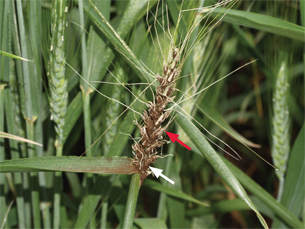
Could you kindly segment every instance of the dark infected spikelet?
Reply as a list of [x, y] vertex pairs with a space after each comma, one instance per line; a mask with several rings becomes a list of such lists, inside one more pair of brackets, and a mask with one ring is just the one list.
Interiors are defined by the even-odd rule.
[[175, 81], [176, 77], [180, 74], [180, 69], [178, 66], [180, 59], [180, 54], [178, 48], [171, 48], [169, 54], [168, 59], [164, 60], [163, 67], [163, 75], [162, 77], [158, 75], [156, 77], [161, 85], [156, 88], [156, 93], [155, 100], [148, 105], [148, 111], [143, 111], [143, 117], [144, 125], [142, 126], [136, 123], [140, 131], [141, 135], [141, 139], [136, 143], [132, 147], [135, 156], [133, 162], [137, 169], [141, 171], [141, 181], [142, 183], [151, 172], [148, 171], [150, 164], [155, 162], [157, 158], [159, 158], [157, 149], [161, 147], [167, 142], [164, 141], [162, 136], [169, 124], [162, 127], [162, 123], [170, 116], [172, 110], [164, 111], [168, 104], [174, 100], [173, 92], [175, 88]]

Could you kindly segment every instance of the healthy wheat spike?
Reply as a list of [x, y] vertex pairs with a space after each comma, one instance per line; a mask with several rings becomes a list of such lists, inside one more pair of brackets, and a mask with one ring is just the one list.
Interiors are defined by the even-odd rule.
[[67, 105], [67, 81], [65, 78], [65, 62], [61, 60], [65, 59], [64, 42], [64, 36], [66, 24], [65, 15], [65, 1], [54, 1], [53, 4], [54, 5], [52, 13], [52, 33], [50, 53], [50, 75], [49, 79], [50, 83], [51, 104], [51, 112], [53, 119], [56, 124], [55, 130], [56, 130], [58, 144], [62, 145], [64, 122], [65, 124], [65, 116]]
[[284, 174], [285, 176], [287, 162], [290, 150], [290, 136], [289, 132], [290, 128], [290, 118], [288, 108], [288, 101], [289, 87], [288, 81], [287, 66], [285, 60], [281, 64], [275, 83], [273, 95], [273, 121], [272, 125], [273, 129], [272, 138], [272, 154], [274, 165], [279, 169], [275, 172], [279, 179], [280, 183], [278, 198], [280, 201], [281, 195], [281, 191], [283, 190], [284, 180]]
[[[112, 100], [111, 99], [108, 103], [107, 114], [105, 120], [105, 127], [108, 127], [112, 125], [112, 128], [111, 128], [103, 135], [105, 144], [103, 144], [104, 154], [104, 155], [108, 155], [110, 147], [117, 132], [118, 128], [118, 122], [112, 123], [121, 112], [121, 108], [120, 104]], [[122, 91], [120, 86], [118, 85], [114, 85], [112, 91], [111, 98], [112, 98], [119, 101], [122, 94]], [[123, 71], [121, 67], [117, 68], [117, 73], [120, 72], [119, 74], [124, 74]]]
[[[64, 0], [59, 0], [57, 1], [53, 1], [52, 14], [52, 23], [51, 27], [52, 35], [51, 39], [50, 58], [50, 72], [49, 76], [50, 94], [51, 95], [50, 102], [51, 112], [53, 119], [55, 123], [56, 139], [55, 143], [56, 151], [56, 156], [62, 156], [63, 142], [63, 132], [65, 121], [65, 117], [67, 106], [68, 93], [67, 92], [67, 81], [65, 77], [65, 49], [64, 44], [66, 21], [67, 8], [66, 7], [67, 2]], [[55, 175], [58, 182], [55, 183], [54, 188], [53, 226], [53, 228], [60, 228], [60, 213], [61, 191], [62, 180], [61, 179], [61, 172], [56, 172]]]

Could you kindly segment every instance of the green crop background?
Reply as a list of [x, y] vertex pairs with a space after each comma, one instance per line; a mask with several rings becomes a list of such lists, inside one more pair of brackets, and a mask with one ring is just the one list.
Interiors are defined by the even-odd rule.
[[[112, 1], [108, 0], [0, 1], [0, 212], [0, 228], [292, 228], [304, 228], [305, 213], [304, 84], [305, 49], [305, 1], [232, 1], [215, 8], [211, 7], [216, 1], [151, 1], [146, 0]], [[147, 107], [143, 102], [152, 101], [155, 88], [148, 83], [158, 84], [153, 77], [157, 74], [162, 75], [163, 55], [166, 59], [169, 49], [170, 37], [179, 49], [184, 39], [188, 39], [188, 45], [182, 53], [181, 74], [177, 81], [176, 102], [183, 100], [179, 105], [172, 103], [173, 118], [168, 131], [179, 134], [179, 139], [191, 147], [191, 152], [176, 143], [170, 143], [162, 148], [162, 156], [171, 155], [157, 160], [152, 166], [163, 169], [163, 174], [175, 181], [174, 186], [163, 179], [150, 176], [141, 184], [140, 175], [132, 164], [133, 155], [131, 145], [141, 135], [133, 120], [143, 125], [140, 115]], [[13, 135], [40, 143], [44, 146], [26, 143]]]

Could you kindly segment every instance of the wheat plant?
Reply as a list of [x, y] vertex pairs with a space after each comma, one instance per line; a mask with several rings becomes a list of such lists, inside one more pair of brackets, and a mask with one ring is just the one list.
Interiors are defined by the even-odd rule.
[[[105, 0], [51, 1], [0, 1], [0, 164], [0, 228], [261, 228], [304, 228], [304, 97], [304, 60], [305, 8], [304, 1], [282, 1], [277, 3], [277, 10], [271, 11], [266, 1], [156, 1], [140, 0], [118, 1]], [[279, 47], [277, 39], [286, 39], [285, 48], [295, 56], [289, 64], [289, 91], [283, 83], [269, 84], [275, 72], [274, 55]], [[284, 125], [281, 114], [286, 112], [281, 102], [289, 108], [289, 128], [273, 133], [267, 124]], [[179, 139], [191, 147], [190, 152], [177, 143], [170, 143], [165, 131], [180, 134]], [[163, 174], [175, 181], [174, 185], [153, 176], [149, 166], [163, 169]], [[280, 139], [280, 148], [286, 155], [278, 158], [274, 153], [275, 141], [267, 141], [271, 135]], [[292, 9], [294, 20], [288, 20], [284, 9]], [[277, 99], [273, 109], [269, 109], [273, 94]], [[280, 99], [285, 88], [289, 101]], [[285, 178], [279, 185], [276, 173]], [[284, 150], [283, 145], [291, 145], [291, 150]], [[272, 159], [279, 172], [270, 166]], [[33, 145], [34, 141], [44, 146]], [[276, 199], [279, 191], [282, 197]]]

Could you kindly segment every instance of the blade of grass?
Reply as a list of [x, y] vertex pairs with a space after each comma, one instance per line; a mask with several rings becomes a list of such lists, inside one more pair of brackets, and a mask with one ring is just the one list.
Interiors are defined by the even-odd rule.
[[[95, 52], [98, 51], [95, 55], [97, 57], [89, 64], [93, 66], [91, 71], [93, 75], [92, 77], [96, 80], [102, 80], [108, 68], [112, 63], [115, 56], [111, 48], [108, 47], [104, 52], [105, 45], [103, 41], [100, 37], [94, 36], [93, 38], [89, 37], [90, 43], [95, 45], [94, 46], [99, 46], [99, 50], [95, 48]], [[118, 26], [117, 32], [123, 40], [130, 31], [133, 26], [146, 12], [146, 6], [148, 1], [137, 0], [133, 0], [128, 2], [127, 6], [121, 19]], [[106, 21], [110, 21], [107, 19], [111, 16], [105, 10], [110, 7], [105, 7], [101, 5], [102, 3], [98, 1], [96, 4], [98, 9], [102, 14], [105, 17]], [[151, 7], [158, 1], [149, 1], [149, 7]], [[93, 86], [96, 87], [96, 83], [93, 83]], [[88, 12], [88, 7], [84, 9]], [[94, 43], [92, 41], [94, 37]], [[97, 79], [96, 77], [100, 75]], [[89, 14], [90, 17], [90, 11]]]
[[[305, 3], [304, 1], [300, 1], [300, 5], [301, 19], [301, 23], [304, 28], [305, 26]], [[303, 206], [303, 215], [302, 213], [303, 222], [305, 222], [305, 203]], [[305, 49], [303, 49], [303, 66], [305, 66]], [[305, 77], [305, 70], [303, 73], [303, 77]]]
[[134, 221], [134, 223], [141, 227], [140, 228], [144, 229], [155, 228], [163, 229], [167, 229], [167, 227], [165, 223], [162, 219], [156, 218], [135, 218]]
[[69, 228], [67, 211], [66, 210], [65, 206], [60, 206], [60, 210], [61, 220], [60, 224], [61, 228]]
[[0, 49], [0, 55], [11, 58], [20, 60], [29, 61], [30, 61], [30, 60], [17, 56], [10, 53], [8, 53], [4, 51], [1, 51]]
[[228, 200], [224, 200], [216, 202], [212, 204], [208, 207], [202, 207], [204, 206], [194, 209], [188, 210], [186, 213], [187, 216], [198, 216], [210, 214], [221, 213], [229, 213], [233, 211], [251, 210], [251, 208], [241, 199], [237, 198], [237, 199]]
[[[22, 61], [16, 61], [16, 68], [18, 87], [18, 99], [17, 113], [15, 119], [17, 123], [16, 125], [17, 131], [19, 136], [25, 137], [25, 129], [24, 120], [21, 113], [24, 113], [25, 108], [24, 89], [23, 82], [23, 78]], [[32, 214], [30, 202], [31, 197], [29, 181], [29, 174], [24, 172], [23, 177], [24, 203], [25, 225], [26, 228], [32, 228]], [[15, 1], [9, 1], [10, 5], [10, 12], [13, 12], [10, 16], [12, 23], [12, 33], [13, 49], [15, 54], [21, 57], [21, 50], [19, 38], [18, 27], [17, 17], [17, 13], [15, 9]], [[20, 144], [20, 149], [22, 157], [26, 157], [26, 144]]]
[[[222, 19], [224, 21], [237, 24], [267, 32], [299, 40], [305, 42], [305, 38], [304, 34], [305, 32], [305, 28], [301, 26], [276, 18], [261, 14], [231, 9], [230, 11], [226, 12], [226, 16]], [[215, 8], [210, 16], [215, 17], [220, 17], [224, 15], [223, 8]]]
[[[104, 134], [102, 140], [103, 151], [105, 156], [108, 156], [111, 145], [113, 145], [114, 141], [115, 138], [118, 132], [118, 128], [121, 120], [117, 120], [117, 118], [121, 113], [123, 111], [121, 106], [117, 102], [111, 101], [109, 101], [105, 107], [106, 108], [103, 112], [103, 118], [102, 133], [100, 133], [100, 136], [103, 132]], [[112, 93], [111, 94], [111, 98], [115, 99], [119, 102], [124, 95], [124, 88], [119, 86], [120, 85], [113, 85], [113, 88], [111, 88]], [[106, 132], [104, 130], [108, 129]], [[120, 133], [124, 133], [126, 132], [122, 132]], [[111, 128], [108, 127], [111, 126]]]
[[132, 228], [137, 203], [138, 197], [139, 192], [141, 184], [140, 185], [141, 179], [140, 174], [134, 174], [131, 179], [128, 196], [125, 210], [123, 226], [122, 228], [127, 229]]
[[[0, 5], [0, 16], [1, 14], [0, 21], [0, 27], [1, 31], [0, 29], [1, 33], [3, 31], [2, 27], [3, 25], [3, 21], [5, 18], [4, 19], [4, 15], [3, 11], [4, 13], [4, 8], [5, 4], [4, 3], [6, 2], [1, 2]], [[2, 45], [2, 35], [0, 38], [0, 45]], [[1, 57], [0, 59], [2, 59]]]
[[[16, 85], [17, 85], [15, 76], [13, 72], [13, 69], [11, 67], [10, 72], [10, 91], [6, 89], [5, 96], [5, 106], [7, 126], [9, 132], [15, 134], [16, 130], [14, 121], [15, 115], [13, 108], [17, 106], [19, 106], [20, 105], [12, 102], [14, 101], [12, 97], [14, 96], [13, 91], [17, 91]], [[25, 214], [23, 191], [22, 182], [23, 182], [21, 173], [15, 173], [14, 176], [14, 183], [16, 194], [17, 214], [18, 212], [17, 218], [18, 216], [18, 226], [21, 228], [25, 228]], [[19, 154], [18, 145], [17, 141], [11, 140], [10, 143], [10, 151], [11, 157], [12, 159], [16, 159], [20, 158]], [[11, 66], [15, 66], [12, 63], [11, 64]]]
[[107, 220], [108, 204], [108, 200], [107, 200], [102, 204], [102, 208], [101, 215], [102, 213], [101, 220], [101, 229], [106, 229], [107, 227]]
[[[117, 32], [121, 37], [123, 40], [129, 32], [132, 27], [136, 22], [140, 18], [146, 13], [146, 4], [148, 3], [141, 0], [136, 0], [134, 1], [130, 1], [126, 9], [123, 17], [118, 27]], [[64, 138], [63, 142], [65, 141], [73, 127], [75, 123], [78, 119], [81, 114], [82, 108], [79, 106], [83, 104], [80, 101], [82, 96], [77, 95], [73, 101], [68, 108], [67, 113], [65, 118], [67, 122], [64, 129]], [[111, 49], [108, 47], [104, 53], [104, 60], [101, 65], [99, 62], [96, 66], [99, 70], [93, 69], [90, 71], [99, 73], [102, 76], [104, 76], [107, 69], [111, 63], [114, 57], [114, 55]], [[90, 17], [90, 12], [87, 11], [91, 8], [85, 3], [84, 8]], [[149, 1], [149, 8], [153, 7], [157, 1]], [[131, 122], [129, 123], [130, 127], [135, 125]], [[121, 146], [121, 144], [116, 144], [116, 146]], [[116, 151], [110, 150], [110, 152], [118, 152]], [[98, 79], [101, 80], [102, 78]], [[128, 112], [131, 113], [133, 112]]]
[[239, 169], [230, 162], [228, 160], [224, 159], [225, 164], [228, 166], [236, 178], [240, 181], [242, 185], [271, 209], [272, 209], [278, 218], [280, 219], [292, 228], [302, 228], [303, 226], [299, 219], [295, 216], [285, 207], [280, 203], [279, 204], [273, 196], [272, 196], [254, 181], [245, 174]]
[[[109, 177], [110, 176], [104, 177], [106, 176], [98, 176], [98, 177], [95, 183], [89, 192], [89, 193], [84, 199], [83, 204], [80, 209], [79, 212], [78, 217], [74, 226], [74, 228], [85, 228], [91, 219], [101, 198], [103, 198], [103, 201], [107, 199], [110, 191], [111, 191], [112, 187], [111, 183], [112, 181], [113, 176]], [[129, 158], [129, 163], [131, 163]]]
[[240, 27], [235, 24], [232, 24], [233, 29], [237, 32], [239, 39], [253, 57], [258, 59], [257, 61], [261, 68], [268, 77], [270, 74], [268, 67], [268, 65], [265, 59], [261, 53], [250, 40], [242, 30]]
[[[35, 77], [30, 74], [30, 69], [29, 62], [23, 61], [22, 64], [23, 72], [24, 92], [25, 93], [24, 98], [25, 99], [23, 108], [24, 108], [23, 112], [26, 123], [27, 138], [34, 141], [34, 123], [37, 118], [37, 107], [38, 105], [35, 101], [34, 95], [38, 94], [37, 82]], [[38, 180], [37, 173], [31, 173], [31, 187], [32, 205], [34, 228], [41, 228], [40, 215], [39, 197], [38, 186]], [[28, 59], [28, 43], [23, 13], [22, 4], [21, 0], [17, 0], [17, 10], [20, 40], [21, 52], [24, 58]], [[34, 148], [28, 147], [28, 153], [29, 157], [35, 157], [36, 153]]]
[[305, 25], [305, 2], [304, 1], [300, 1], [300, 9], [301, 19], [301, 23], [304, 28]]
[[[124, 219], [125, 210], [126, 206], [126, 202], [128, 195], [128, 188], [126, 188], [130, 185], [131, 177], [128, 177], [127, 180], [125, 176], [126, 182], [123, 187], [113, 187], [113, 195], [110, 195], [109, 198], [109, 202], [110, 200], [113, 204], [109, 207], [109, 210], [113, 208], [114, 211], [117, 218], [119, 222], [120, 227], [118, 226], [120, 228], [122, 228], [122, 226]], [[122, 179], [122, 176], [120, 176], [118, 180], [119, 181], [123, 183], [121, 179]]]
[[[92, 216], [99, 201], [101, 197], [100, 193], [95, 190], [101, 190], [101, 182], [97, 181], [90, 191], [84, 202], [85, 203], [86, 203], [81, 209], [79, 213], [80, 216], [79, 216], [75, 225], [75, 227], [85, 227], [88, 223]], [[107, 156], [116, 156], [121, 155], [122, 152], [129, 138], [128, 136], [121, 134], [117, 134], [110, 148], [109, 155]], [[129, 133], [131, 133], [135, 126], [132, 121], [134, 120], [134, 113], [130, 110], [120, 126], [118, 132]], [[141, 108], [140, 107], [141, 103], [137, 102], [136, 101], [135, 108], [136, 110]], [[104, 193], [101, 195], [106, 196], [105, 192], [101, 192]], [[118, 145], [117, 142], [121, 142]], [[101, 179], [103, 178], [99, 178], [97, 179]]]
[[123, 53], [126, 58], [129, 59], [128, 63], [135, 73], [137, 73], [139, 77], [144, 81], [142, 82], [146, 82], [148, 81], [149, 83], [153, 82], [153, 78], [148, 74], [139, 70], [140, 69], [145, 69], [145, 68], [142, 63], [138, 60], [134, 54], [130, 49], [128, 46], [120, 36], [113, 28], [105, 19], [101, 12], [99, 12], [95, 5], [89, 0], [90, 1], [84, 1], [84, 8], [87, 12], [87, 13], [91, 20], [95, 23], [98, 28], [114, 46], [119, 52]]
[[[41, 41], [40, 37], [42, 24], [41, 23], [41, 11], [42, 9], [40, 1], [29, 1], [29, 12], [27, 16], [28, 22], [27, 26], [29, 29], [29, 39], [31, 44], [31, 48], [33, 55], [33, 61], [36, 66], [32, 66], [32, 70], [33, 74], [31, 74], [33, 81], [36, 79], [37, 87], [39, 92], [42, 92], [42, 77], [40, 77], [42, 74], [41, 65], [42, 67], [41, 50]], [[46, 229], [51, 227], [50, 218], [51, 218], [49, 208], [48, 199], [47, 201], [46, 184], [47, 182], [45, 177], [45, 173], [39, 173], [38, 175], [40, 188], [40, 192], [42, 196], [41, 208], [42, 212], [43, 220], [43, 225]], [[43, 115], [45, 111], [43, 104], [43, 100], [44, 96], [38, 96], [35, 103], [37, 111], [38, 117], [35, 124], [34, 128], [35, 136], [36, 141], [43, 142], [43, 126], [42, 122], [45, 120]], [[43, 148], [36, 146], [36, 156], [44, 156]], [[49, 113], [49, 106], [47, 109]]]
[[129, 2], [125, 12], [129, 12], [124, 14], [118, 27], [117, 31], [121, 38], [124, 39], [128, 35], [129, 31], [128, 29], [123, 29], [127, 28], [131, 29], [135, 23], [143, 17], [147, 12], [147, 10], [149, 10], [159, 1], [155, 0], [133, 0]]
[[[163, 192], [161, 192], [159, 200], [158, 208], [157, 217], [163, 220], [164, 221], [166, 221], [167, 217], [166, 204], [167, 194]], [[169, 177], [169, 173], [170, 169], [173, 159], [173, 157], [167, 157], [166, 161], [166, 165], [164, 169], [164, 175], [168, 177]], [[174, 144], [171, 144], [169, 147], [168, 154], [174, 154], [174, 150], [175, 148]], [[170, 184], [166, 181], [161, 179], [161, 183], [166, 186], [167, 186]]]
[[199, 200], [196, 199], [191, 196], [184, 193], [183, 192], [170, 187], [168, 187], [164, 185], [150, 179], [146, 179], [143, 183], [143, 185], [152, 189], [160, 192], [171, 196], [180, 199], [192, 202], [200, 205], [207, 206], [208, 206], [208, 204]]
[[[4, 75], [9, 73], [5, 69], [5, 64], [6, 64], [2, 57], [0, 55], [0, 62], [1, 66], [0, 73], [0, 130], [4, 130], [4, 91], [7, 84], [4, 84], [5, 80]], [[1, 220], [0, 221], [0, 225], [4, 225], [5, 215], [7, 208], [6, 198], [4, 189], [5, 185], [5, 176], [4, 174], [0, 174], [0, 216]], [[6, 6], [5, 2], [0, 2], [0, 11], [2, 14], [0, 16], [1, 27], [0, 28], [3, 29], [1, 25], [7, 26], [7, 23], [4, 23], [6, 18], [7, 13], [2, 13], [4, 12], [7, 12], [5, 6]], [[4, 139], [0, 137], [0, 162], [5, 160], [5, 148]], [[3, 32], [6, 33], [8, 32], [5, 30], [1, 30], [1, 37], [7, 37], [2, 35]], [[2, 48], [4, 43], [0, 37], [0, 44]]]
[[[5, 95], [6, 87], [8, 82], [9, 74], [9, 58], [4, 57], [0, 57], [0, 67], [1, 65], [0, 74], [0, 130], [4, 130], [4, 115]], [[1, 174], [0, 177], [0, 224], [1, 228], [8, 228], [6, 224], [7, 215], [6, 214], [9, 209], [8, 204], [6, 199], [5, 184], [6, 186], [5, 174]], [[8, 29], [8, 23], [7, 19], [8, 13], [8, 5], [7, 1], [2, 3], [4, 4], [0, 3], [0, 12], [4, 12], [0, 16], [0, 18], [2, 29], [0, 33], [3, 38], [0, 41], [1, 49], [8, 49], [8, 35], [7, 37]], [[4, 139], [0, 137], [0, 162], [5, 160], [5, 146]]]
[[[25, 217], [24, 213], [25, 211], [24, 204], [23, 189], [22, 184], [23, 182], [21, 173], [15, 173], [14, 176], [14, 183], [16, 195], [16, 199], [18, 218], [18, 226], [21, 228], [25, 228]], [[10, 99], [6, 92], [6, 108], [5, 106], [6, 113], [7, 123], [9, 131], [10, 131], [14, 132], [13, 127], [14, 129], [14, 123], [12, 118], [13, 118], [10, 104]], [[16, 141], [10, 141], [11, 153], [11, 157], [15, 159], [19, 158], [18, 145]], [[11, 118], [8, 117], [10, 116]]]
[[[135, 127], [134, 122], [133, 124], [134, 116], [134, 112], [130, 110], [130, 111], [127, 112], [127, 114], [119, 127], [118, 132], [119, 133], [126, 133], [124, 134], [117, 134], [114, 139], [113, 142], [110, 147], [108, 156], [120, 156], [123, 151], [125, 146], [129, 139], [129, 136], [125, 134], [131, 134]], [[136, 110], [140, 110], [142, 106], [143, 105], [139, 102], [135, 102], [134, 107], [132, 107]], [[119, 142], [121, 144], [116, 144]]]
[[36, 145], [41, 146], [43, 145], [41, 144], [27, 139], [11, 134], [0, 131], [0, 137], [2, 138], [6, 138], [18, 141], [26, 142], [27, 143]]
[[[15, 134], [15, 124], [14, 119], [15, 117], [13, 109], [15, 106], [19, 106], [19, 104], [12, 104], [12, 99], [11, 95], [14, 95], [12, 91], [17, 91], [17, 84], [16, 79], [14, 73], [14, 61], [3, 57], [3, 61], [0, 60], [2, 70], [4, 71], [0, 73], [5, 79], [5, 82], [9, 82], [10, 90], [5, 90], [4, 92], [5, 102], [6, 122], [9, 133]], [[22, 183], [22, 178], [21, 173], [15, 173], [14, 176], [14, 182], [16, 197], [18, 224], [19, 228], [25, 228], [24, 201]], [[2, 48], [10, 53], [12, 52], [11, 36], [12, 36], [11, 24], [13, 19], [12, 14], [11, 2], [6, 2], [5, 5], [6, 8], [3, 17], [5, 17], [3, 25], [5, 28], [2, 29], [3, 35], [3, 44]], [[16, 141], [10, 141], [10, 153], [12, 158], [19, 158], [18, 145]], [[0, 131], [0, 136], [4, 134], [6, 136], [9, 134], [4, 133]], [[2, 124], [0, 124], [0, 130], [4, 130]], [[9, 138], [14, 138], [13, 134], [9, 136]], [[6, 205], [1, 200], [3, 207]], [[5, 22], [7, 19], [7, 27]], [[2, 161], [1, 157], [0, 161]]]
[[25, 159], [7, 160], [0, 163], [0, 169], [1, 173], [18, 172], [30, 172], [53, 171], [80, 172], [81, 173], [86, 172], [90, 173], [105, 174], [130, 174], [138, 172], [134, 167], [132, 163], [133, 159], [125, 157], [100, 157], [88, 158], [84, 157], [80, 158], [75, 156], [62, 157], [52, 156], [44, 156], [46, 157], [24, 158]]
[[[36, 121], [37, 115], [37, 107], [34, 95], [34, 93], [38, 94], [37, 83], [33, 77], [30, 77], [30, 71], [29, 62], [23, 61], [22, 63], [23, 71], [23, 75], [25, 94], [25, 108], [24, 112], [25, 118], [28, 124], [29, 134], [33, 136], [31, 124]], [[24, 58], [28, 58], [28, 46], [27, 48], [28, 41], [26, 37], [26, 30], [25, 26], [22, 6], [22, 2], [19, 0], [17, 2], [17, 8], [18, 20], [19, 28], [20, 42], [22, 55]], [[29, 139], [33, 140], [32, 138]]]
[[[14, 202], [14, 200], [12, 200], [9, 205], [6, 214], [5, 212], [5, 216], [4, 216], [2, 225], [0, 225], [0, 227], [1, 229], [5, 228], [9, 228], [12, 226], [8, 225], [11, 223], [9, 221], [11, 220], [9, 219], [8, 218], [9, 213], [13, 210], [12, 207], [12, 206]], [[17, 221], [17, 219], [14, 220]]]
[[66, 172], [68, 173], [64, 173], [66, 177], [67, 178], [73, 194], [73, 196], [78, 204], [79, 200], [80, 202], [81, 192], [81, 184], [79, 179], [78, 174], [74, 173]]
[[[178, 198], [171, 195], [168, 195], [166, 199], [166, 209], [167, 207], [169, 226], [172, 228], [187, 227], [187, 221], [185, 217], [185, 212], [186, 206], [185, 202], [182, 198]], [[185, 158], [185, 153], [184, 155], [182, 154], [176, 153], [175, 158], [172, 163], [170, 168], [169, 169], [168, 173], [169, 177], [175, 181], [175, 185], [171, 185], [167, 183], [165, 187], [172, 190], [175, 193], [184, 193], [183, 190], [183, 184], [182, 179], [185, 178], [181, 175], [183, 162]], [[208, 206], [209, 205], [201, 201], [201, 204]], [[168, 194], [165, 190], [163, 193]], [[164, 185], [164, 181], [161, 180], [161, 181]], [[178, 134], [180, 134], [179, 131]]]
[[[33, 73], [31, 77], [32, 82], [37, 84], [36, 87], [37, 93], [41, 87], [41, 68], [42, 64], [40, 56], [41, 50], [41, 46], [39, 34], [40, 26], [40, 22], [39, 18], [41, 15], [41, 2], [39, 1], [32, 1], [30, 2], [29, 3], [29, 12], [28, 17], [29, 23], [27, 26], [29, 29], [29, 33], [30, 35], [29, 40], [32, 45], [31, 48], [33, 59], [33, 61], [35, 64], [32, 71], [34, 72], [36, 77], [32, 77], [35, 75]], [[34, 105], [33, 111], [36, 111], [38, 115], [39, 107], [40, 102], [39, 104], [35, 99], [36, 103]], [[40, 96], [38, 100], [41, 100]]]
[[[185, 202], [180, 199], [175, 198], [171, 196], [168, 196], [167, 199], [167, 208], [168, 212], [169, 224], [171, 228], [186, 227], [187, 227], [186, 223], [185, 214]], [[181, 189], [181, 187], [178, 188]]]
[[[12, 23], [12, 34], [13, 48], [13, 52], [19, 56], [21, 56], [21, 50], [19, 38], [18, 27], [17, 17], [17, 13], [15, 10], [15, 2], [11, 2], [10, 7], [10, 12], [12, 12], [12, 14], [10, 15]], [[20, 102], [21, 112], [24, 112], [25, 108], [24, 109], [25, 104], [24, 95], [23, 78], [22, 63], [21, 61], [16, 61], [16, 66], [17, 80], [20, 86], [18, 88], [20, 98]], [[18, 128], [22, 129], [22, 125]]]
[[[256, 214], [261, 223], [264, 228], [268, 228], [268, 227], [265, 221], [249, 198], [247, 194], [236, 178], [229, 169], [219, 156], [210, 145], [200, 131], [196, 127], [192, 122], [182, 115], [178, 114], [175, 120], [181, 127], [185, 132], [200, 151], [206, 158], [215, 170], [221, 177], [225, 182], [235, 193], [239, 198], [243, 199]], [[178, 110], [182, 113], [181, 109]]]
[[[203, 109], [204, 111], [204, 115], [208, 115], [209, 117], [213, 117], [213, 120], [217, 122], [216, 123], [220, 125], [223, 130], [232, 137], [236, 139], [238, 141], [243, 143], [248, 146], [253, 147], [259, 148], [260, 146], [250, 141], [244, 137], [231, 127], [227, 121], [222, 117], [218, 111], [206, 104], [203, 104], [202, 111]], [[201, 112], [201, 109], [199, 109], [200, 110]]]
[[75, 125], [82, 112], [83, 108], [82, 98], [82, 94], [80, 93], [78, 93], [69, 105], [65, 114], [65, 124], [63, 134], [63, 144], [65, 144], [65, 142], [70, 133]]
[[[85, 149], [89, 149], [92, 143], [91, 124], [91, 112], [90, 99], [90, 95], [93, 91], [86, 82], [82, 80], [81, 82], [80, 80], [80, 87], [82, 92], [83, 106], [84, 121], [85, 141]], [[82, 62], [82, 74], [84, 78], [87, 82], [90, 82], [90, 75], [88, 71], [87, 62], [88, 64], [87, 57], [86, 35], [83, 31], [81, 38]], [[84, 180], [83, 179], [83, 184], [85, 190], [89, 190], [92, 186], [93, 180], [93, 173], [88, 173], [90, 174], [86, 174], [86, 176]], [[78, 0], [79, 7], [80, 23], [80, 24], [83, 29], [85, 25], [83, 7], [83, 2], [82, 0]], [[87, 157], [92, 157], [93, 153], [94, 152], [89, 150], [86, 154]], [[91, 219], [91, 226], [94, 227], [94, 219], [95, 218]]]
[[[89, 85], [83, 81], [81, 81], [81, 85], [83, 101], [84, 124], [85, 130], [85, 148], [88, 149], [91, 145], [91, 121], [90, 102], [90, 91], [91, 93], [93, 89], [89, 88]], [[82, 67], [83, 77], [87, 80], [85, 81], [90, 82], [90, 75], [88, 71], [87, 64], [87, 54], [86, 37], [84, 32], [81, 38], [82, 60]], [[85, 25], [84, 19], [83, 6], [83, 2], [84, 1], [80, 0], [78, 1], [79, 5], [80, 23], [80, 24], [84, 29], [84, 23]], [[91, 151], [88, 151], [87, 155], [85, 155], [89, 157], [92, 156]]]

